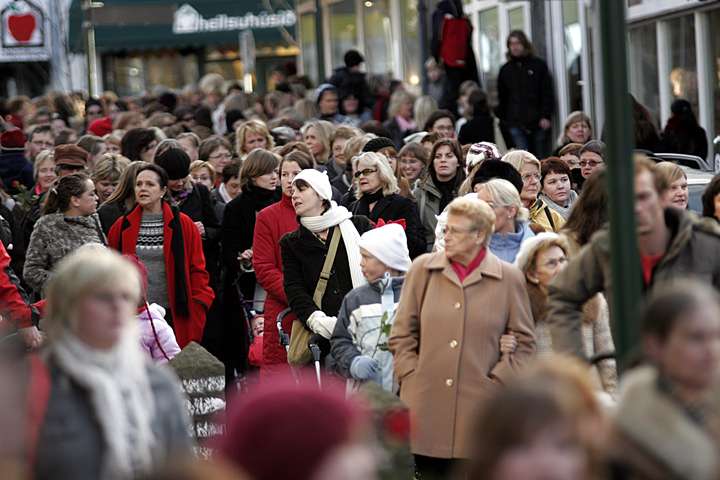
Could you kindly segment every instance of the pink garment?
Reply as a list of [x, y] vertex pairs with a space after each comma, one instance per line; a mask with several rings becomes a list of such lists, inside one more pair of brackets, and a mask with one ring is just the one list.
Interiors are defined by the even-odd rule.
[[142, 347], [156, 363], [165, 363], [179, 353], [181, 350], [178, 344], [173, 330], [165, 320], [165, 310], [162, 306], [152, 303], [147, 309], [143, 308], [137, 317], [140, 321], [141, 345]]

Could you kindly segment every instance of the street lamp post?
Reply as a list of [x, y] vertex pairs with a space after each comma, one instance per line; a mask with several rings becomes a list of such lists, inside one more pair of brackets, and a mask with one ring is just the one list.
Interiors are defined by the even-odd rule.
[[632, 159], [633, 142], [627, 74], [625, 0], [603, 0], [598, 2], [602, 48], [602, 73], [604, 86], [605, 132], [607, 143], [607, 155], [610, 231], [613, 292], [612, 305], [613, 335], [615, 342], [618, 365], [621, 369], [627, 360], [627, 354], [637, 347], [639, 339], [638, 308], [641, 295], [641, 279], [634, 213], [634, 167]]
[[100, 93], [98, 91], [97, 62], [94, 25], [93, 18], [93, 9], [105, 6], [102, 2], [97, 2], [90, 0], [83, 0], [82, 4], [83, 16], [83, 24], [85, 47], [87, 70], [87, 79], [88, 83], [87, 88], [89, 96], [96, 96]]

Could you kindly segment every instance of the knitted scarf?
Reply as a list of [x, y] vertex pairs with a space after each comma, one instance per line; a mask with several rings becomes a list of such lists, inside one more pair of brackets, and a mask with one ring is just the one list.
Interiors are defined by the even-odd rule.
[[301, 217], [300, 222], [304, 227], [314, 233], [318, 233], [333, 227], [339, 225], [341, 235], [347, 253], [352, 283], [354, 288], [365, 284], [366, 280], [362, 273], [360, 266], [361, 259], [359, 246], [360, 236], [355, 226], [351, 221], [352, 215], [345, 207], [339, 206], [333, 201], [330, 209], [325, 212], [320, 216], [310, 217]]
[[567, 208], [556, 203], [552, 200], [547, 195], [541, 194], [541, 197], [547, 206], [554, 210], [561, 215], [563, 219], [567, 220], [569, 216], [573, 206], [579, 195], [573, 190], [571, 190], [569, 195]]
[[138, 345], [137, 337], [132, 329], [127, 329], [120, 341], [113, 349], [106, 351], [93, 349], [71, 334], [66, 334], [51, 344], [49, 352], [61, 371], [86, 391], [93, 410], [93, 414], [100, 427], [105, 446], [101, 479], [133, 479], [137, 474], [149, 471], [152, 466], [152, 451], [156, 441], [151, 426], [151, 421], [155, 414], [156, 405], [147, 374], [145, 362]]
[[376, 203], [384, 197], [382, 189], [378, 189], [376, 192], [365, 194], [363, 194], [357, 202], [357, 204], [353, 210], [355, 215], [362, 215], [366, 216], [372, 220], [375, 220], [371, 217], [370, 204]]
[[180, 218], [180, 212], [173, 206], [173, 217], [170, 223], [170, 227], [172, 231], [171, 246], [174, 261], [175, 293], [175, 308], [172, 315], [189, 316], [189, 311], [188, 292], [187, 288], [186, 277], [184, 241]]

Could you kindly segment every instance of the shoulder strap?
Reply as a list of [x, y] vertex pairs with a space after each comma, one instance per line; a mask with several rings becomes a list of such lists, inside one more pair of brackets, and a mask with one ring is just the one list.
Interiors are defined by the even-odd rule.
[[325, 260], [313, 297], [315, 304], [320, 308], [322, 308], [322, 299], [326, 290], [327, 284], [330, 276], [330, 272], [335, 258], [341, 234], [339, 226], [334, 226], [332, 237], [329, 247], [328, 253]]
[[546, 216], [548, 219], [553, 232], [557, 231], [552, 217], [551, 209], [547, 206], [545, 206], [545, 212]]

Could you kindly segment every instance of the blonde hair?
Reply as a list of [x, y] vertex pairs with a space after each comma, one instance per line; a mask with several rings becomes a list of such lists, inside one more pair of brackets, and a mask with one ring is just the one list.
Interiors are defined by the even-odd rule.
[[360, 136], [354, 137], [348, 140], [345, 145], [343, 149], [343, 155], [347, 162], [353, 165], [354, 158], [361, 153], [366, 143], [373, 138], [376, 138], [376, 135], [372, 134], [365, 134]]
[[274, 147], [274, 142], [267, 126], [263, 121], [256, 119], [252, 119], [244, 122], [236, 129], [236, 150], [239, 155], [245, 154], [246, 155], [251, 152], [244, 150], [244, 145], [247, 135], [250, 133], [261, 135], [265, 137], [267, 144], [266, 148], [269, 150]]
[[414, 118], [416, 125], [421, 126], [425, 124], [432, 113], [438, 110], [438, 103], [432, 96], [424, 95], [416, 99], [413, 106]]
[[[46, 287], [46, 329], [50, 338], [56, 339], [76, 329], [76, 309], [81, 299], [95, 291], [106, 288], [115, 292], [124, 291], [132, 305], [137, 305], [141, 297], [141, 283], [138, 270], [131, 262], [115, 252], [99, 244], [88, 244], [69, 254], [58, 263]], [[132, 324], [132, 319], [128, 319], [128, 325]]]
[[106, 153], [102, 155], [96, 164], [91, 175], [91, 179], [95, 182], [103, 180], [118, 181], [122, 174], [130, 164], [130, 160], [119, 154]]
[[406, 103], [414, 104], [414, 99], [411, 94], [403, 90], [397, 90], [391, 95], [387, 112], [389, 118], [394, 118], [397, 114], [401, 106]]
[[520, 196], [515, 186], [505, 179], [494, 178], [484, 183], [480, 184], [480, 188], [485, 189], [491, 196], [496, 206], [505, 207], [514, 207], [518, 210], [515, 216], [515, 220], [522, 221], [527, 221], [529, 217], [529, 210], [523, 206]]
[[669, 186], [674, 182], [681, 179], [687, 180], [687, 176], [684, 170], [673, 162], [665, 161], [655, 164], [655, 175], [663, 178], [664, 182]]
[[218, 173], [215, 169], [210, 162], [201, 160], [196, 160], [190, 163], [189, 169], [189, 173], [191, 174], [196, 171], [204, 168], [208, 170], [211, 176], [213, 183], [215, 182]]
[[484, 234], [484, 245], [487, 246], [494, 231], [494, 227], [496, 216], [493, 210], [487, 203], [475, 198], [470, 198], [466, 196], [456, 198], [447, 206], [447, 215], [461, 215], [469, 219], [477, 230]]
[[43, 150], [37, 155], [33, 165], [33, 178], [37, 181], [39, 170], [43, 163], [51, 162], [55, 163], [54, 154], [54, 150]]
[[527, 151], [523, 150], [512, 150], [503, 156], [501, 160], [505, 162], [510, 163], [519, 173], [523, 166], [527, 164], [531, 164], [536, 166], [540, 171], [541, 167], [540, 161], [531, 153]]
[[315, 162], [322, 164], [326, 164], [331, 153], [331, 147], [330, 140], [334, 132], [334, 127], [332, 123], [322, 120], [314, 120], [306, 123], [301, 129], [301, 133], [304, 137], [311, 128], [315, 129], [317, 137], [323, 145], [323, 152], [319, 155], [315, 156]]
[[558, 145], [563, 145], [571, 142], [568, 136], [567, 137], [567, 132], [571, 125], [575, 123], [582, 122], [588, 126], [590, 133], [588, 138], [592, 138], [593, 130], [591, 120], [588, 115], [581, 111], [572, 111], [568, 116], [565, 121], [562, 131], [558, 140]]
[[[365, 161], [372, 167], [377, 167], [377, 171], [382, 187], [382, 191], [384, 196], [400, 192], [398, 181], [390, 166], [387, 158], [382, 154], [374, 152], [366, 152], [352, 158], [354, 171], [358, 169], [358, 165], [360, 161]], [[359, 188], [359, 179], [353, 179], [356, 187], [355, 193], [356, 199], [360, 199], [363, 195]]]

